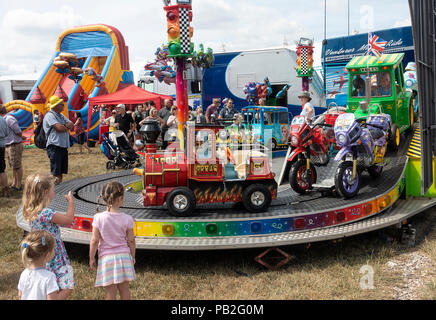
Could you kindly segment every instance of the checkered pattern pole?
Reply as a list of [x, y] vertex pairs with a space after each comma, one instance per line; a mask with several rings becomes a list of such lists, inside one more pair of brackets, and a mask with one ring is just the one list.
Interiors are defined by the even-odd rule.
[[313, 47], [307, 46], [298, 46], [297, 49], [298, 59], [297, 57], [298, 70], [297, 68], [298, 77], [312, 77], [313, 73]]
[[168, 44], [168, 58], [175, 58], [182, 57], [189, 58], [193, 56], [193, 45], [191, 42], [191, 38], [193, 34], [193, 29], [190, 25], [192, 18], [192, 7], [189, 5], [178, 5], [165, 7], [167, 22]]
[[173, 6], [165, 6], [164, 9], [166, 12], [167, 21], [168, 45], [169, 57], [174, 58], [176, 65], [176, 90], [177, 108], [178, 130], [178, 136], [180, 144], [180, 149], [184, 151], [184, 132], [183, 130], [188, 120], [189, 111], [188, 96], [188, 82], [185, 75], [186, 67], [186, 62], [188, 58], [192, 57], [192, 49], [191, 38], [193, 30], [190, 26], [190, 22], [192, 18], [192, 5], [182, 4], [179, 3]]
[[308, 49], [303, 47], [302, 49], [301, 47], [301, 73], [302, 75], [306, 75], [308, 72]]
[[179, 10], [180, 35], [180, 48], [181, 54], [190, 54], [190, 27], [189, 16], [189, 12], [188, 8], [184, 7], [180, 7]]

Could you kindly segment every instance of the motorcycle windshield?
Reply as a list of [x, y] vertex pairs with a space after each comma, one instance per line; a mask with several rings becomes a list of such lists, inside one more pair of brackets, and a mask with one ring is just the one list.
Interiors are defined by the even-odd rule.
[[348, 131], [350, 127], [351, 127], [355, 120], [355, 118], [354, 114], [350, 113], [345, 113], [347, 114], [340, 114], [335, 123], [334, 131], [336, 132], [343, 131]]

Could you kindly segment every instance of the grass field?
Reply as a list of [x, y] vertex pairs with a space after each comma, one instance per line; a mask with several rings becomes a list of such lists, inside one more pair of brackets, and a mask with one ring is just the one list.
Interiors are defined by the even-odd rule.
[[[412, 222], [417, 231], [417, 244], [413, 247], [406, 247], [395, 241], [389, 241], [390, 231], [371, 233], [341, 240], [281, 248], [295, 257], [279, 271], [269, 271], [253, 260], [265, 249], [200, 252], [182, 252], [137, 250], [135, 269], [138, 279], [131, 283], [132, 299], [168, 300], [215, 299], [220, 300], [299, 299], [374, 299], [378, 300], [395, 299], [436, 299], [436, 208], [417, 216]], [[23, 269], [20, 259], [18, 245], [24, 232], [16, 226], [15, 214], [21, 203], [21, 191], [8, 198], [0, 198], [0, 300], [17, 299], [17, 287], [19, 276]], [[71, 299], [84, 300], [104, 299], [104, 290], [94, 288], [95, 272], [88, 267], [88, 246], [67, 243], [66, 247], [73, 266], [76, 286]], [[78, 154], [78, 147], [73, 147], [70, 151], [70, 174], [66, 175], [66, 180], [105, 173], [105, 157], [95, 148], [93, 154]], [[36, 171], [49, 172], [49, 164], [45, 152], [37, 149], [25, 149], [24, 154], [24, 176]], [[374, 272], [373, 289], [361, 289], [360, 282], [367, 273], [360, 273], [362, 266], [370, 266]]]

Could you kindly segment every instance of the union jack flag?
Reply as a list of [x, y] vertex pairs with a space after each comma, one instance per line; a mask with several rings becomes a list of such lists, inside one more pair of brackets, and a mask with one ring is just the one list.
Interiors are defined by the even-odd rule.
[[381, 56], [381, 55], [387, 44], [387, 41], [386, 41], [373, 33], [374, 32], [369, 32], [368, 37], [368, 50], [367, 55], [371, 54], [371, 53], [378, 57]]

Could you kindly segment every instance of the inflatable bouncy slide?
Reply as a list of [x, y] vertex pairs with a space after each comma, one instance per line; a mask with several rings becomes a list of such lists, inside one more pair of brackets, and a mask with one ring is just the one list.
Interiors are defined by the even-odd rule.
[[[49, 99], [52, 95], [56, 95], [65, 101], [64, 113], [68, 118], [75, 117], [73, 113], [80, 112], [86, 130], [88, 123], [88, 110], [89, 106], [88, 99], [94, 97], [115, 92], [134, 83], [133, 74], [130, 70], [128, 48], [121, 33], [116, 28], [106, 25], [88, 25], [65, 30], [58, 38], [55, 53], [44, 71], [25, 100], [16, 100], [5, 104], [7, 111], [16, 117], [26, 137], [31, 138], [36, 124], [33, 116], [36, 109], [43, 114], [47, 113]], [[100, 121], [98, 112], [90, 112], [91, 117], [89, 139], [98, 139]]]

